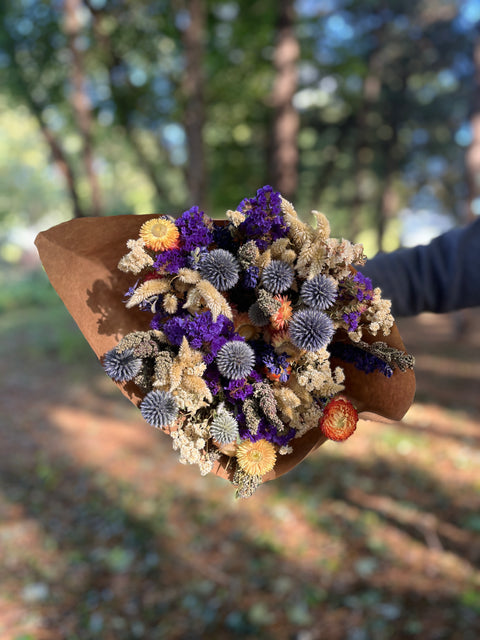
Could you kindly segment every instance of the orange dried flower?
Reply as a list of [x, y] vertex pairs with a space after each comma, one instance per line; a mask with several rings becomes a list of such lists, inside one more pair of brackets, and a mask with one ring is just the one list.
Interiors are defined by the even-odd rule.
[[260, 329], [252, 324], [247, 312], [241, 312], [241, 313], [234, 311], [233, 316], [234, 327], [236, 332], [247, 340], [252, 340], [256, 339], [260, 337]]
[[274, 298], [281, 303], [281, 305], [277, 312], [271, 316], [270, 320], [271, 324], [275, 330], [282, 330], [286, 328], [290, 319], [292, 315], [292, 309], [291, 302], [287, 296], [282, 296], [278, 295]]
[[331, 400], [324, 409], [323, 415], [319, 423], [320, 428], [323, 434], [328, 438], [335, 441], [341, 441], [345, 440], [352, 435], [356, 428], [358, 420], [358, 413], [354, 406], [346, 398], [338, 397]]

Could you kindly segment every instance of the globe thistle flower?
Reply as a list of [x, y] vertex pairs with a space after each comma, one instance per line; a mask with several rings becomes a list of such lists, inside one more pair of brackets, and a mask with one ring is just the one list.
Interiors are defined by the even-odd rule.
[[305, 281], [301, 288], [300, 294], [303, 301], [309, 306], [317, 310], [324, 310], [332, 306], [337, 297], [337, 283], [333, 278], [320, 274], [319, 274], [309, 280]]
[[146, 395], [140, 405], [140, 410], [143, 417], [149, 424], [157, 428], [163, 428], [173, 423], [177, 416], [178, 408], [175, 399], [171, 393], [166, 391], [154, 390]]
[[232, 443], [236, 441], [239, 435], [238, 425], [236, 420], [232, 414], [224, 408], [223, 410], [219, 410], [216, 416], [211, 423], [209, 428], [211, 437], [221, 445], [224, 445]]
[[140, 229], [140, 238], [144, 241], [145, 246], [156, 251], [164, 251], [170, 249], [178, 248], [179, 231], [174, 223], [165, 218], [154, 218], [144, 223]]
[[142, 365], [142, 359], [135, 357], [133, 349], [126, 349], [120, 352], [118, 352], [115, 347], [103, 356], [103, 367], [107, 374], [114, 380], [118, 382], [122, 382], [132, 380], [140, 372]]
[[289, 325], [289, 331], [291, 340], [294, 345], [300, 348], [310, 351], [316, 351], [327, 346], [333, 337], [334, 331], [333, 321], [324, 313], [318, 312], [311, 308], [307, 308], [299, 311], [293, 315]]
[[244, 342], [238, 341], [229, 341], [224, 344], [219, 351], [216, 358], [217, 366], [221, 374], [230, 379], [239, 379], [248, 376], [254, 366], [255, 360], [255, 354], [252, 348]]
[[266, 314], [262, 310], [257, 302], [249, 307], [248, 312], [248, 316], [254, 326], [261, 327], [268, 325], [270, 322], [270, 317]]
[[255, 442], [248, 440], [243, 440], [237, 448], [237, 462], [240, 468], [247, 474], [251, 476], [263, 476], [274, 468], [276, 457], [275, 447], [271, 443], [264, 439], [260, 439]]
[[233, 254], [226, 250], [222, 249], [214, 249], [203, 257], [199, 266], [199, 270], [203, 278], [210, 282], [218, 291], [225, 291], [234, 287], [238, 280], [240, 268], [237, 260]]
[[358, 414], [354, 406], [345, 398], [338, 397], [331, 400], [327, 405], [320, 420], [319, 426], [323, 434], [328, 438], [335, 441], [341, 441], [345, 440], [352, 435], [356, 428], [358, 420]]
[[280, 260], [272, 260], [264, 269], [261, 278], [262, 284], [267, 291], [274, 294], [278, 294], [287, 290], [292, 284], [294, 277], [294, 270], [289, 264]]

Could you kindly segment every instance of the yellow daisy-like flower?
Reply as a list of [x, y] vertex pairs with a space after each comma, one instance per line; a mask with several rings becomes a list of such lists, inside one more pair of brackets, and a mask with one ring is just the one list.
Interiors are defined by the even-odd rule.
[[239, 467], [246, 473], [253, 476], [262, 476], [272, 470], [275, 464], [276, 458], [276, 454], [274, 446], [264, 438], [255, 442], [244, 440], [238, 445], [236, 456]]
[[173, 222], [165, 218], [156, 218], [148, 221], [143, 224], [140, 229], [140, 236], [144, 242], [145, 246], [156, 251], [162, 251], [179, 247], [178, 246], [179, 231]]

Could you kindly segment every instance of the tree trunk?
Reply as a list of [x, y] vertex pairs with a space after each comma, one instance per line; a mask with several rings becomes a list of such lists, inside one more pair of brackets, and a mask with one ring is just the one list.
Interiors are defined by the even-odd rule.
[[191, 203], [204, 208], [206, 204], [206, 166], [203, 133], [205, 121], [205, 104], [204, 89], [205, 81], [203, 69], [204, 51], [204, 40], [206, 17], [206, 12], [203, 0], [191, 0], [185, 4], [189, 14], [189, 21], [187, 27], [181, 32], [185, 55], [185, 67], [183, 83], [183, 93], [185, 101], [184, 121], [188, 152], [188, 164], [186, 172], [187, 184], [190, 196]]
[[73, 215], [76, 218], [86, 217], [86, 215], [81, 205], [76, 183], [76, 178], [74, 173], [59, 142], [56, 139], [54, 135], [47, 126], [39, 110], [33, 109], [33, 112], [36, 118], [45, 139], [50, 148], [53, 160], [65, 180], [66, 186], [72, 203]]
[[272, 147], [272, 173], [274, 186], [287, 198], [294, 199], [298, 184], [298, 144], [299, 116], [293, 104], [293, 99], [298, 84], [297, 66], [300, 50], [295, 31], [295, 13], [293, 0], [279, 0], [279, 8], [277, 38], [273, 59], [274, 68], [276, 72], [271, 99], [274, 111], [273, 118]]
[[64, 26], [67, 37], [72, 58], [71, 69], [71, 78], [72, 84], [71, 101], [82, 143], [82, 155], [85, 172], [90, 189], [91, 199], [91, 215], [96, 216], [101, 215], [102, 211], [100, 186], [94, 164], [92, 132], [92, 120], [91, 105], [86, 88], [84, 62], [82, 53], [78, 45], [78, 40], [81, 34], [80, 13], [83, 7], [82, 0], [64, 0]]

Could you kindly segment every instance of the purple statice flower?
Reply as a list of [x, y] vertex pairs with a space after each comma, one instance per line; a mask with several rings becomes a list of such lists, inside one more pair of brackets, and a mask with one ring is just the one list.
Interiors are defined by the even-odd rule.
[[182, 246], [186, 251], [190, 251], [198, 247], [207, 247], [213, 240], [213, 235], [211, 229], [207, 224], [208, 220], [202, 210], [201, 212], [198, 206], [195, 206], [184, 212], [175, 222], [180, 233]]
[[243, 340], [242, 336], [235, 337], [234, 325], [232, 321], [222, 314], [220, 314], [214, 323], [210, 310], [202, 313], [198, 313], [190, 317], [186, 330], [186, 337], [193, 348], [205, 350], [216, 354], [226, 341], [237, 339]]
[[[279, 446], [285, 446], [295, 437], [296, 433], [296, 429], [290, 428], [284, 432], [278, 433], [277, 429], [272, 425], [268, 425], [268, 429], [266, 428], [263, 430], [265, 439]], [[260, 425], [259, 431], [262, 431], [262, 425]]]
[[227, 399], [234, 403], [236, 401], [244, 401], [245, 399], [253, 394], [253, 386], [248, 382], [248, 378], [241, 378], [234, 380], [230, 380], [228, 384], [224, 388]]
[[219, 394], [222, 388], [220, 379], [220, 375], [216, 367], [209, 365], [206, 369], [203, 375], [203, 378], [213, 396], [215, 396]]
[[237, 414], [237, 421], [239, 424], [239, 434], [241, 439], [247, 439], [251, 441], [251, 442], [255, 442], [265, 437], [258, 432], [254, 434], [252, 434], [246, 425], [245, 420], [240, 420], [242, 414]]
[[254, 240], [257, 246], [260, 250], [264, 250], [275, 240], [282, 237], [285, 237], [289, 229], [284, 220], [281, 209], [281, 197], [279, 193], [273, 190], [271, 186], [267, 185], [258, 190], [254, 198], [244, 199], [240, 204], [238, 208], [241, 212], [245, 214], [246, 218], [238, 227], [239, 232], [249, 239]]
[[361, 316], [361, 311], [354, 311], [352, 312], [343, 314], [342, 317], [343, 320], [347, 326], [347, 331], [354, 331], [358, 328]]
[[361, 302], [372, 300], [373, 296], [373, 285], [371, 279], [363, 275], [361, 272], [358, 272], [353, 275], [352, 280], [357, 286], [356, 299]]
[[213, 229], [213, 240], [217, 247], [227, 250], [235, 254], [236, 252], [236, 245], [229, 228], [227, 225], [223, 226], [219, 226], [215, 225]]
[[204, 355], [204, 360], [207, 364], [212, 363], [219, 351], [228, 340], [230, 339], [222, 335], [219, 335], [212, 338], [209, 345], [209, 352]]
[[243, 281], [242, 283], [244, 287], [249, 288], [255, 288], [257, 285], [259, 277], [259, 268], [255, 266], [251, 266], [246, 269], [243, 274]]
[[354, 364], [355, 367], [367, 374], [375, 371], [379, 371], [389, 379], [393, 374], [393, 369], [389, 364], [380, 358], [352, 344], [340, 342], [334, 342], [329, 345], [329, 350], [333, 356], [350, 363]]
[[183, 338], [186, 333], [186, 329], [188, 325], [188, 318], [187, 314], [183, 314], [172, 317], [170, 315], [169, 319], [158, 327], [164, 332], [170, 344], [177, 346], [181, 345]]
[[252, 434], [246, 425], [245, 419], [239, 420], [239, 415], [237, 415], [237, 420], [239, 424], [239, 434], [242, 439], [247, 439], [253, 442], [264, 439], [279, 446], [283, 446], [287, 444], [295, 437], [296, 431], [293, 427], [279, 434], [275, 426], [271, 424], [264, 418], [261, 419], [256, 433]]
[[166, 318], [171, 318], [172, 316], [163, 311], [157, 311], [153, 317], [150, 323], [150, 328], [156, 330], [162, 330], [164, 325], [164, 322]]
[[259, 382], [263, 381], [263, 377], [255, 370], [252, 370], [252, 371], [250, 374], [249, 378], [251, 378], [252, 382]]
[[340, 304], [352, 304], [363, 305], [364, 310], [370, 300], [371, 301], [373, 297], [373, 288], [372, 281], [361, 273], [357, 272], [354, 274], [350, 274], [340, 283], [338, 300]]
[[170, 249], [157, 254], [153, 266], [155, 270], [163, 269], [170, 274], [174, 274], [178, 273], [179, 269], [186, 267], [188, 264], [188, 255], [181, 249]]
[[163, 330], [169, 342], [179, 347], [185, 335], [192, 349], [203, 350], [205, 364], [211, 364], [220, 350], [226, 342], [237, 341], [244, 341], [243, 337], [235, 333], [233, 322], [221, 313], [214, 323], [210, 311], [190, 315], [187, 311], [172, 317], [167, 314], [155, 316], [151, 326], [154, 328]]

